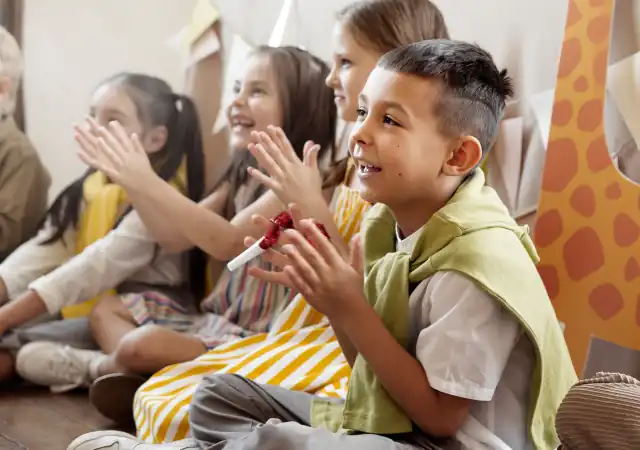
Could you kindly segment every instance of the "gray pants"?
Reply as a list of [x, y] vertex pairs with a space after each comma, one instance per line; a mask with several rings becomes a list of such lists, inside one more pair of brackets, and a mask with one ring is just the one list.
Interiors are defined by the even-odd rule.
[[14, 355], [25, 345], [31, 342], [40, 341], [49, 341], [71, 346], [71, 347], [85, 349], [98, 349], [90, 330], [88, 318], [84, 317], [80, 318], [68, 319], [63, 320], [58, 317], [44, 316], [36, 321], [31, 322], [21, 327], [10, 331], [0, 338], [0, 350], [7, 350]]
[[352, 450], [356, 449], [383, 450], [439, 449], [424, 435], [416, 432], [405, 435], [390, 437], [369, 434], [349, 435], [341, 433], [333, 433], [325, 429], [310, 427], [310, 409], [313, 395], [268, 385], [261, 385], [238, 375], [220, 374], [206, 377], [197, 388], [190, 407], [190, 424], [193, 436], [203, 450], [231, 449], [244, 450], [267, 450], [271, 449], [286, 450]]

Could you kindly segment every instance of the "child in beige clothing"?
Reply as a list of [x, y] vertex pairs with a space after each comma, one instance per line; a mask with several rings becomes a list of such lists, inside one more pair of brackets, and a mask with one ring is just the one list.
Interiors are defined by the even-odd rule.
[[15, 124], [13, 117], [19, 85], [22, 77], [23, 63], [21, 52], [14, 37], [0, 26], [0, 261], [4, 259], [11, 251], [34, 234], [47, 208], [47, 196], [51, 180], [49, 174], [42, 164], [37, 152], [29, 140]]

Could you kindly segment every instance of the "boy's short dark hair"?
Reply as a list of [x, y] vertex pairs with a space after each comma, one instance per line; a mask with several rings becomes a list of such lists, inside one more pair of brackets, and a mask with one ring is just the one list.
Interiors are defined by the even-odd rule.
[[444, 40], [429, 40], [419, 42], [389, 52], [382, 57], [377, 65], [383, 69], [440, 81], [442, 86], [441, 94], [433, 113], [439, 118], [440, 130], [444, 135], [451, 136], [471, 135], [478, 139], [482, 147], [483, 155], [491, 148], [495, 141], [507, 98], [513, 94], [512, 82], [506, 70], [499, 71], [489, 53], [476, 45], [460, 41]]

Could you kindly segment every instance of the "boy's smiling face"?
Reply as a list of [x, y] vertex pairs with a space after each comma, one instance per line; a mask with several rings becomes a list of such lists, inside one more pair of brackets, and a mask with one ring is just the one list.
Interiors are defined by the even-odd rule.
[[361, 184], [361, 197], [372, 203], [383, 203], [391, 208], [399, 221], [403, 213], [411, 215], [416, 206], [432, 213], [443, 205], [453, 193], [463, 178], [481, 159], [482, 151], [478, 141], [470, 136], [449, 137], [442, 134], [436, 114], [442, 89], [437, 81], [377, 68], [371, 74], [361, 94], [359, 101], [358, 120], [350, 137], [350, 150], [356, 163]]
[[479, 160], [481, 155], [467, 155], [464, 142], [468, 137], [453, 138], [445, 136], [440, 132], [435, 112], [441, 90], [435, 81], [377, 68], [371, 74], [360, 96], [358, 120], [351, 134], [350, 149], [357, 166], [362, 186], [360, 190], [363, 198], [372, 203], [384, 203], [394, 210], [424, 202], [431, 204], [442, 200], [443, 195], [447, 196], [448, 186], [460, 184], [455, 179], [469, 171], [469, 157], [476, 160], [471, 167]]

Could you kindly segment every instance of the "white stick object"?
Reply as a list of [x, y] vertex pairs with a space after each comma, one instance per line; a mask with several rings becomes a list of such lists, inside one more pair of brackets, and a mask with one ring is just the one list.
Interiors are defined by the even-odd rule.
[[252, 260], [263, 254], [266, 250], [260, 247], [260, 244], [264, 238], [262, 238], [249, 247], [242, 253], [232, 260], [227, 264], [227, 268], [232, 272], [246, 264]]

